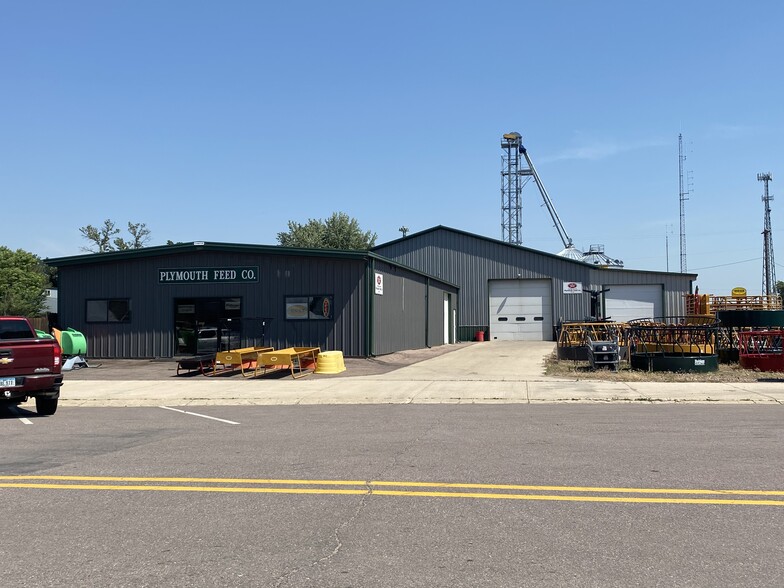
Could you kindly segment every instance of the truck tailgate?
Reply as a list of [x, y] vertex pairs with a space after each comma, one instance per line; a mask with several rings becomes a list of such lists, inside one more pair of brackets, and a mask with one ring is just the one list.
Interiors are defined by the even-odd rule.
[[50, 339], [16, 339], [0, 341], [0, 378], [18, 375], [25, 375], [39, 373], [58, 373], [60, 369], [59, 361], [55, 362], [55, 347], [57, 343]]

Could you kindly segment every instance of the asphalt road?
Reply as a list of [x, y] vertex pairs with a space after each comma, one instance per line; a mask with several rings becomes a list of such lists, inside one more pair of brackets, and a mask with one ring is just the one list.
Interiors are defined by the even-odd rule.
[[364, 406], [227, 406], [154, 408], [61, 408], [52, 418], [17, 409], [0, 413], [0, 509], [2, 523], [0, 586], [398, 586], [781, 586], [784, 582], [784, 409], [776, 406], [593, 405], [372, 405]]

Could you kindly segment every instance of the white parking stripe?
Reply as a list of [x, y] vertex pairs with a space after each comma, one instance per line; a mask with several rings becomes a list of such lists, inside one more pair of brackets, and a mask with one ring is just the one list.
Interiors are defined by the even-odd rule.
[[[25, 417], [19, 416], [18, 416], [19, 420], [24, 424], [28, 425], [32, 425], [34, 423]], [[16, 415], [20, 415], [18, 408], [14, 406], [13, 405], [10, 409], [11, 412]]]
[[218, 418], [193, 412], [186, 411], [170, 407], [164, 406], [158, 406], [160, 408], [177, 412], [185, 414], [218, 421], [229, 424], [236, 425], [240, 424], [240, 423], [228, 420]]

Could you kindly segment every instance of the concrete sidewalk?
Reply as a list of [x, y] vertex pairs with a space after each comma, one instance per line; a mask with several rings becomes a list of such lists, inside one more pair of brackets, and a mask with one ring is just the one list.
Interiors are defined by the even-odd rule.
[[[160, 379], [106, 379], [99, 369], [86, 368], [76, 377], [66, 377], [61, 396], [61, 407], [84, 406], [235, 405], [357, 404], [400, 404], [537, 403], [580, 402], [593, 403], [640, 402], [730, 403], [784, 405], [784, 382], [724, 383], [672, 383], [622, 382], [550, 378], [544, 375], [544, 359], [554, 351], [554, 342], [494, 342], [458, 345], [449, 350], [423, 351], [427, 359], [412, 363], [417, 357], [406, 356], [409, 365], [374, 375], [350, 376], [350, 369], [339, 376], [317, 374], [295, 380], [289, 377], [243, 378], [238, 374], [227, 377], [172, 377], [171, 363]], [[22, 406], [32, 409], [32, 402]]]

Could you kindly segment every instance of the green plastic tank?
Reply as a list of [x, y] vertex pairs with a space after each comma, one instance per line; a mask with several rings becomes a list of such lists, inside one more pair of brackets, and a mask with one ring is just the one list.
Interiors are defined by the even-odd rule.
[[87, 347], [86, 339], [82, 333], [72, 328], [69, 328], [61, 332], [61, 344], [63, 355], [86, 355]]
[[36, 334], [38, 338], [50, 339], [54, 339], [55, 338], [51, 335], [43, 331], [36, 329]]

